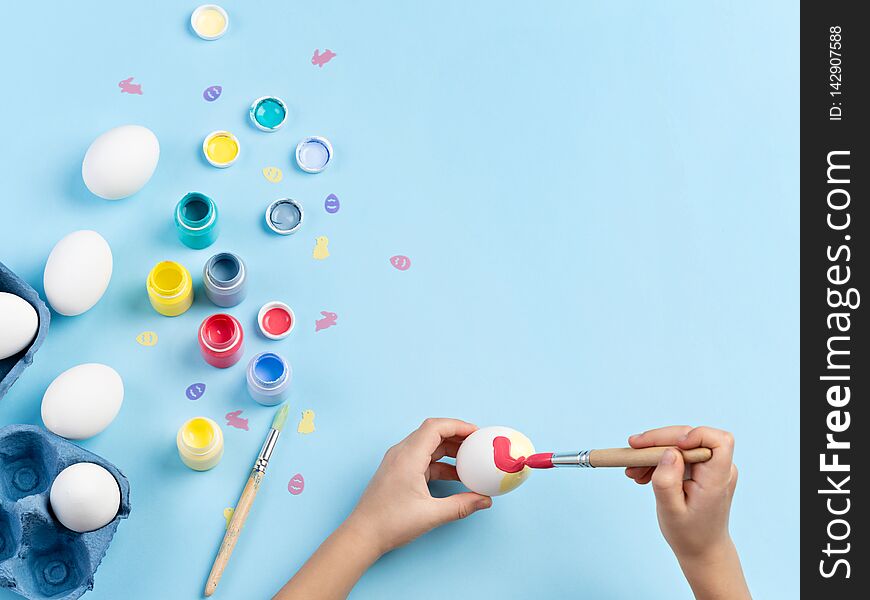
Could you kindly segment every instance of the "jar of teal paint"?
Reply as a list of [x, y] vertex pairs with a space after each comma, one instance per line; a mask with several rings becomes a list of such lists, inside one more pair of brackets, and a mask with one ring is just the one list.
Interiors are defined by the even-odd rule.
[[272, 96], [265, 96], [255, 100], [251, 105], [249, 112], [250, 118], [254, 126], [261, 130], [271, 132], [275, 131], [282, 127], [287, 119], [288, 112], [286, 104], [280, 98]]
[[189, 247], [195, 249], [205, 248], [214, 243], [218, 236], [218, 212], [216, 204], [210, 197], [198, 192], [190, 192], [183, 197], [176, 206], [175, 215], [175, 223], [180, 240]]

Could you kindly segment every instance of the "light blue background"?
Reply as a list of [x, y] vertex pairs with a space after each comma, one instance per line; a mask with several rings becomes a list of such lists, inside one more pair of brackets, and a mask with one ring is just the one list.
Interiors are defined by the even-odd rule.
[[[238, 2], [223, 2], [232, 17], [229, 33], [217, 42], [202, 42], [187, 29], [194, 3], [77, 2], [6, 6], [0, 46], [3, 56], [0, 259], [42, 292], [42, 268], [53, 243], [74, 229], [95, 228], [110, 242], [116, 260], [112, 281], [101, 303], [81, 317], [53, 317], [49, 335], [33, 365], [0, 403], [0, 423], [38, 423], [41, 394], [58, 373], [80, 362], [106, 362], [123, 374], [125, 403], [113, 426], [82, 445], [114, 462], [130, 477], [133, 507], [97, 573], [91, 598], [198, 598], [223, 532], [222, 508], [234, 504], [274, 412], [251, 402], [243, 389], [243, 363], [226, 371], [211, 369], [198, 356], [194, 334], [201, 318], [215, 311], [198, 288], [194, 308], [178, 319], [161, 318], [148, 305], [143, 282], [152, 264], [164, 259], [180, 260], [198, 279], [204, 261], [217, 250], [237, 251], [248, 263], [252, 285], [249, 300], [231, 311], [247, 326], [247, 357], [267, 348], [284, 353], [294, 366], [293, 425], [282, 440], [217, 597], [262, 599], [274, 593], [350, 510], [385, 449], [429, 416], [452, 416], [522, 429], [543, 450], [619, 446], [630, 433], [671, 423], [708, 424], [734, 431], [741, 477], [732, 513], [732, 531], [757, 598], [795, 598], [798, 594], [798, 244], [798, 6], [792, 2], [437, 2]], [[522, 490], [496, 500], [494, 509], [435, 532], [381, 560], [357, 585], [354, 598], [437, 598], [456, 595], [502, 598], [689, 598], [689, 591], [657, 527], [651, 490], [636, 486], [618, 471], [538, 473]], [[88, 144], [101, 132], [127, 122], [147, 125], [161, 140], [161, 161], [151, 182], [132, 198], [110, 203], [91, 195], [81, 182], [80, 163]], [[238, 408], [250, 419], [250, 432], [225, 427], [226, 455], [214, 471], [196, 474], [179, 464], [175, 432], [184, 419], [200, 414], [217, 419]], [[171, 217], [177, 199], [192, 189], [213, 195], [220, 207], [222, 234], [208, 250], [189, 251], [175, 237]], [[269, 234], [261, 223], [266, 204], [282, 195], [300, 199], [307, 209], [303, 230], [288, 239]], [[284, 342], [268, 342], [252, 329], [258, 306], [270, 299], [288, 301], [300, 324]], [[334, 163], [321, 175], [306, 175], [292, 166], [291, 151], [303, 135], [326, 135], [337, 149]], [[247, 122], [247, 105], [263, 94], [278, 94], [293, 108], [290, 122], [275, 134], [260, 133]], [[240, 137], [242, 156], [229, 170], [214, 169], [201, 160], [200, 145], [208, 131], [227, 128]], [[303, 437], [294, 431], [301, 409], [316, 410], [316, 433]], [[315, 236], [329, 236], [331, 257], [322, 262], [311, 259]], [[314, 49], [331, 48], [338, 56], [321, 69], [309, 62]], [[338, 326], [314, 334], [321, 309], [338, 313]], [[202, 380], [209, 388], [201, 401], [186, 400], [185, 386]], [[121, 94], [116, 82], [133, 75], [144, 95]], [[160, 334], [157, 347], [139, 347], [134, 337], [147, 329]], [[286, 483], [298, 471], [306, 478], [305, 492], [292, 497]], [[266, 182], [260, 169], [273, 164], [285, 172], [281, 184]], [[394, 253], [411, 257], [412, 269], [400, 273], [387, 262]], [[326, 214], [322, 201], [332, 192], [342, 201], [339, 214]], [[201, 91], [213, 84], [224, 86], [221, 99], [207, 104]]]

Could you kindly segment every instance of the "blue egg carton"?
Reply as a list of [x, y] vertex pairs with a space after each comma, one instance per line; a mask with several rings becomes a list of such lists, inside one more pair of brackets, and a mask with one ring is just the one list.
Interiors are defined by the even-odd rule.
[[[8, 425], [0, 429], [0, 587], [8, 588], [30, 600], [74, 600], [93, 588], [95, 572], [106, 552], [121, 519], [127, 518], [130, 511], [129, 484], [126, 478], [114, 465], [62, 438], [34, 425]], [[68, 466], [80, 462], [95, 463], [107, 469], [117, 480], [121, 494], [120, 509], [115, 519], [100, 529], [85, 533], [70, 531], [58, 521], [51, 508], [49, 498], [51, 486], [57, 475]]]
[[0, 360], [0, 399], [4, 396], [8, 390], [21, 374], [25, 368], [31, 364], [35, 353], [41, 345], [47, 333], [50, 320], [50, 312], [35, 290], [11, 271], [4, 264], [0, 262], [0, 292], [7, 292], [19, 296], [33, 306], [37, 311], [39, 323], [36, 337], [28, 347], [13, 356]]

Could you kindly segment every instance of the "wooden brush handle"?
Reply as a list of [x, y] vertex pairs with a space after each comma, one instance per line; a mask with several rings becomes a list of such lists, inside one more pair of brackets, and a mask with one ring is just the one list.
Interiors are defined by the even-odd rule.
[[207, 598], [213, 594], [220, 580], [238, 539], [255, 498], [263, 476], [260, 471], [253, 471], [250, 476], [234, 510], [207, 581], [204, 594]]
[[712, 456], [712, 452], [709, 448], [701, 447], [688, 450], [681, 450], [673, 446], [666, 447], [652, 447], [639, 449], [629, 448], [618, 448], [591, 450], [589, 460], [592, 467], [647, 467], [656, 466], [666, 450], [673, 449], [681, 452], [685, 463], [689, 464], [708, 461]]

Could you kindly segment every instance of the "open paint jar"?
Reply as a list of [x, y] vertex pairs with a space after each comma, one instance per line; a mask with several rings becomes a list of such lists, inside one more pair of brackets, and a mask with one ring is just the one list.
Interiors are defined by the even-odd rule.
[[294, 233], [301, 227], [304, 215], [302, 206], [298, 201], [288, 198], [282, 198], [271, 203], [267, 208], [265, 216], [267, 226], [276, 233], [283, 235], [289, 235]]
[[225, 252], [214, 255], [206, 263], [203, 273], [203, 282], [206, 295], [214, 304], [223, 307], [229, 307], [234, 306], [242, 302], [246, 296], [247, 288], [247, 275], [245, 265], [241, 258], [234, 254]]
[[266, 406], [272, 406], [282, 403], [289, 394], [289, 388], [292, 377], [292, 369], [285, 359], [277, 354], [269, 352], [265, 352], [256, 355], [252, 358], [248, 365], [246, 378], [249, 392], [252, 398], [259, 403]]
[[216, 204], [209, 196], [196, 192], [190, 192], [183, 197], [176, 206], [175, 215], [175, 223], [180, 240], [189, 247], [195, 249], [201, 249], [211, 245], [218, 237], [218, 212]]
[[228, 15], [222, 7], [214, 4], [206, 4], [196, 8], [191, 15], [190, 21], [192, 30], [201, 38], [209, 41], [218, 39], [224, 35], [228, 29], [229, 19]]
[[280, 98], [272, 96], [265, 96], [255, 100], [251, 105], [249, 112], [249, 117], [254, 126], [263, 131], [272, 132], [277, 130], [283, 126], [287, 119], [288, 111], [285, 103]]
[[261, 332], [265, 337], [274, 340], [279, 340], [287, 337], [295, 325], [295, 316], [291, 308], [285, 303], [278, 301], [272, 301], [263, 305], [258, 314], [258, 325]]
[[192, 304], [194, 295], [191, 276], [185, 267], [175, 261], [163, 261], [154, 266], [147, 278], [146, 287], [152, 307], [159, 313], [166, 316], [179, 316], [189, 309]]
[[205, 318], [200, 326], [198, 335], [201, 354], [207, 363], [218, 368], [227, 368], [237, 363], [243, 355], [243, 348], [244, 333], [240, 322], [234, 317], [228, 314], [215, 314]]
[[298, 166], [304, 171], [310, 173], [318, 173], [322, 171], [327, 167], [333, 156], [333, 149], [329, 140], [323, 137], [315, 136], [306, 138], [298, 143], [295, 153]]
[[226, 168], [233, 164], [237, 159], [240, 153], [240, 145], [238, 139], [228, 131], [221, 130], [210, 133], [205, 139], [202, 146], [203, 153], [207, 161], [213, 166], [220, 168]]
[[185, 465], [194, 470], [203, 471], [211, 469], [219, 463], [223, 455], [224, 445], [222, 431], [219, 425], [214, 421], [205, 417], [195, 417], [185, 422], [178, 431], [176, 441], [180, 458]]

